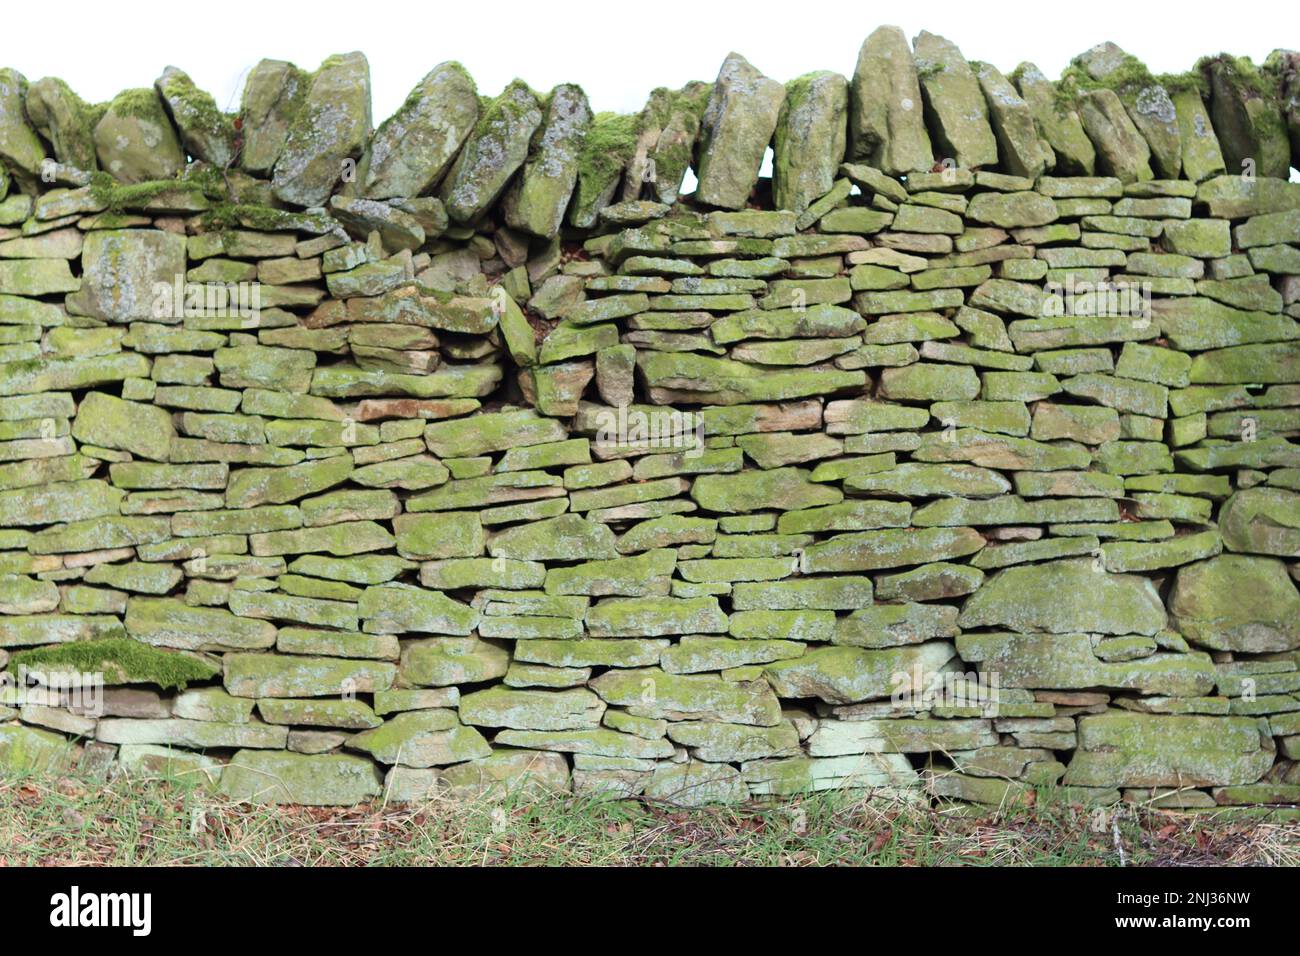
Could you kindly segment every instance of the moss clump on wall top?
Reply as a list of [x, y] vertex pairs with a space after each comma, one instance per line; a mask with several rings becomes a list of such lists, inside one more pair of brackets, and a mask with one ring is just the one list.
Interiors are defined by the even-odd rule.
[[152, 684], [164, 689], [183, 688], [190, 682], [209, 679], [221, 671], [217, 665], [189, 654], [159, 649], [128, 638], [104, 638], [74, 642], [17, 652], [12, 657], [11, 668], [16, 671], [20, 669], [84, 673], [102, 673], [105, 684], [141, 683]]
[[616, 114], [609, 111], [596, 114], [588, 133], [579, 160], [579, 177], [589, 179], [603, 179], [621, 168], [630, 158], [640, 131], [640, 116], [633, 114]]

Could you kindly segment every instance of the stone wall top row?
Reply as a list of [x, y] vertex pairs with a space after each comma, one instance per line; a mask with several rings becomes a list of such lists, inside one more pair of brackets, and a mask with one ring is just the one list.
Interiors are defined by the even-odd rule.
[[[627, 204], [672, 205], [689, 167], [697, 176], [696, 204], [726, 209], [757, 205], [801, 212], [831, 189], [841, 162], [862, 163], [895, 178], [949, 168], [982, 169], [1032, 178], [1044, 173], [1113, 176], [1128, 184], [1155, 178], [1201, 181], [1225, 172], [1286, 179], [1300, 152], [1300, 54], [1277, 49], [1261, 67], [1227, 54], [1205, 58], [1186, 74], [1153, 76], [1141, 62], [1110, 42], [1085, 51], [1054, 83], [1030, 62], [1005, 75], [988, 63], [968, 62], [952, 42], [924, 31], [909, 44], [899, 27], [884, 26], [866, 38], [851, 78], [821, 70], [781, 84], [733, 52], [726, 58], [714, 83], [692, 82], [677, 90], [655, 89], [638, 115], [594, 114], [582, 89], [567, 83], [541, 94], [516, 79], [494, 98], [482, 96], [463, 66], [447, 61], [425, 75], [396, 113], [372, 130], [369, 66], [361, 52], [328, 57], [314, 73], [282, 61], [263, 60], [249, 73], [238, 114], [227, 114], [179, 68], [167, 67], [152, 88], [125, 90], [108, 103], [91, 106], [56, 77], [29, 83], [14, 69], [0, 70], [0, 200], [13, 189], [30, 194], [97, 181], [100, 190], [184, 178], [209, 191], [215, 174], [236, 203], [294, 209], [324, 207], [334, 194], [391, 203], [425, 198], [419, 214], [466, 227], [491, 214], [521, 233], [550, 239], [566, 225], [580, 230], [620, 221]], [[774, 157], [770, 195], [758, 176], [769, 145]]]

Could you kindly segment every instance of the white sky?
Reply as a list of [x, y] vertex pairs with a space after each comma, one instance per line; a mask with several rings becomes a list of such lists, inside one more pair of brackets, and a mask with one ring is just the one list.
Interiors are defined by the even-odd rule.
[[638, 111], [654, 86], [677, 87], [691, 79], [712, 80], [725, 55], [734, 48], [771, 77], [784, 81], [817, 68], [851, 74], [861, 42], [879, 23], [896, 23], [911, 37], [924, 28], [955, 41], [969, 59], [988, 60], [1007, 72], [1023, 60], [1032, 59], [1050, 77], [1056, 77], [1074, 55], [1103, 40], [1115, 40], [1157, 72], [1185, 71], [1199, 56], [1225, 51], [1261, 61], [1274, 46], [1300, 47], [1300, 1], [1240, 0], [1227, 6], [1194, 0], [1162, 3], [1058, 0], [1066, 15], [1053, 17], [1053, 5], [974, 0], [959, 4], [805, 0], [727, 2], [664, 0], [559, 0], [402, 3], [397, 0], [181, 0], [117, 3], [56, 0], [46, 3], [7, 3], [0, 40], [0, 64], [16, 68], [31, 80], [48, 75], [61, 76], [88, 101], [101, 101], [128, 87], [150, 85], [167, 64], [183, 68], [225, 108], [237, 109], [245, 72], [262, 57], [290, 60], [310, 70], [331, 53], [361, 49], [371, 64], [375, 125], [396, 110], [414, 84], [436, 63], [453, 58], [466, 64], [484, 94], [495, 94], [516, 74], [540, 90], [564, 81], [581, 84], [596, 110]]

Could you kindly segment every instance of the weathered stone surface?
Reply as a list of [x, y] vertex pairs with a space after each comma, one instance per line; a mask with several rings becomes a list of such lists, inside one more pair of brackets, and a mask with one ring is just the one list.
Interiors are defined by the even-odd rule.
[[1207, 694], [1214, 682], [1214, 671], [1208, 660], [1194, 655], [1157, 653], [1138, 659], [1120, 662], [1102, 660], [1089, 634], [967, 633], [957, 637], [957, 649], [963, 660], [977, 664], [981, 672], [996, 673], [1003, 687], [1064, 690], [1102, 687], [1137, 691], [1144, 694], [1194, 696]]
[[934, 674], [941, 671], [957, 654], [952, 644], [936, 641], [908, 647], [895, 647], [873, 650], [844, 646], [811, 649], [800, 657], [767, 665], [763, 672], [779, 697], [814, 698], [836, 705], [889, 697], [896, 692], [911, 688], [919, 692]]
[[1043, 172], [1052, 156], [1039, 137], [1033, 113], [1025, 101], [1007, 79], [993, 65], [986, 63], [975, 63], [974, 69], [987, 103], [991, 125], [998, 143], [1003, 165], [1008, 173], [1034, 179]]
[[1228, 172], [1233, 175], [1249, 174], [1287, 179], [1291, 162], [1288, 135], [1278, 101], [1272, 96], [1261, 96], [1262, 77], [1249, 59], [1225, 56], [1212, 58], [1204, 68], [1210, 87], [1210, 114]]
[[445, 709], [432, 709], [402, 713], [388, 719], [382, 726], [355, 735], [348, 742], [348, 748], [366, 752], [382, 764], [421, 768], [460, 763], [464, 761], [486, 757], [492, 752], [490, 747], [478, 730], [460, 724], [454, 711]]
[[585, 689], [561, 690], [516, 690], [497, 687], [464, 695], [459, 704], [459, 719], [466, 724], [491, 727], [507, 727], [524, 730], [568, 730], [598, 727], [605, 707], [596, 695]]
[[8, 528], [76, 521], [107, 515], [118, 515], [123, 492], [100, 479], [45, 483], [0, 492], [0, 523]]
[[22, 74], [10, 68], [4, 68], [0, 73], [0, 165], [12, 172], [29, 191], [33, 191], [40, 176], [42, 162], [47, 156], [36, 132], [27, 121], [25, 101], [28, 95], [28, 82]]
[[348, 693], [365, 693], [389, 689], [398, 670], [392, 663], [323, 658], [281, 656], [266, 654], [231, 653], [224, 657], [226, 690], [234, 696], [259, 698], [328, 697]]
[[530, 140], [543, 118], [535, 96], [522, 81], [516, 80], [486, 106], [444, 180], [439, 193], [451, 218], [457, 222], [469, 222], [477, 218], [492, 205], [527, 158]]
[[1150, 163], [1150, 148], [1130, 118], [1118, 96], [1111, 90], [1102, 88], [1082, 94], [1078, 102], [1078, 112], [1085, 131], [1097, 151], [1098, 171], [1128, 183], [1145, 181], [1154, 178]]
[[701, 720], [761, 726], [774, 726], [780, 722], [780, 707], [771, 687], [763, 681], [728, 682], [715, 675], [684, 675], [670, 674], [656, 668], [612, 670], [590, 681], [590, 686], [607, 704], [625, 707], [632, 715], [673, 720]]
[[577, 86], [565, 84], [556, 87], [551, 93], [533, 145], [519, 177], [504, 198], [503, 207], [507, 223], [513, 228], [549, 239], [558, 233], [577, 180], [579, 153], [592, 119], [592, 113], [582, 90]]
[[479, 683], [503, 676], [507, 671], [510, 661], [509, 651], [494, 643], [473, 638], [436, 638], [407, 642], [402, 649], [401, 674], [403, 680], [415, 685], [440, 687], [466, 683]]
[[70, 740], [59, 734], [14, 723], [0, 724], [0, 766], [12, 771], [31, 771], [62, 772], [74, 765], [77, 758], [77, 750]]
[[1062, 781], [1068, 786], [1218, 786], [1252, 783], [1260, 779], [1274, 759], [1271, 751], [1263, 748], [1257, 723], [1252, 718], [1126, 714], [1114, 712], [1083, 716], [1079, 721], [1079, 746]]
[[721, 633], [727, 630], [727, 616], [721, 610], [715, 597], [696, 598], [613, 598], [600, 601], [587, 612], [585, 623], [592, 637], [654, 637], [663, 635], [701, 633]]
[[1180, 134], [1183, 173], [1190, 180], [1200, 182], [1223, 173], [1225, 169], [1224, 157], [1209, 114], [1199, 90], [1195, 88], [1169, 91], [1174, 106]]
[[1074, 63], [1096, 80], [1114, 88], [1127, 110], [1134, 124], [1151, 149], [1153, 166], [1157, 176], [1168, 179], [1177, 179], [1181, 171], [1182, 161], [1181, 134], [1175, 108], [1168, 91], [1149, 74], [1144, 65], [1114, 44], [1108, 42], [1097, 45], [1074, 59]]
[[465, 69], [456, 62], [444, 62], [434, 67], [416, 86], [396, 113], [380, 125], [372, 138], [358, 171], [364, 196], [377, 199], [404, 198], [425, 195], [439, 184], [476, 123], [479, 112], [479, 102], [474, 82]]
[[220, 111], [211, 94], [197, 88], [187, 73], [175, 67], [167, 66], [154, 85], [179, 133], [181, 144], [187, 153], [195, 159], [223, 168], [231, 164], [235, 154], [234, 142], [235, 134], [232, 118]]
[[995, 165], [998, 160], [998, 146], [989, 122], [988, 107], [976, 76], [956, 46], [945, 38], [923, 31], [913, 40], [916, 64], [934, 132], [936, 156], [952, 160], [957, 167], [967, 169]]
[[401, 633], [409, 631], [463, 636], [471, 633], [479, 618], [478, 612], [440, 593], [407, 585], [393, 584], [367, 588], [358, 601], [358, 613], [365, 622], [365, 631], [373, 633]]
[[383, 786], [379, 772], [369, 760], [349, 755], [335, 754], [312, 756], [277, 752], [240, 750], [222, 772], [219, 790], [223, 796], [230, 799], [255, 803], [315, 805], [320, 806], [349, 805], [367, 801], [379, 795]]
[[787, 84], [774, 138], [773, 197], [776, 207], [802, 213], [813, 203], [830, 191], [845, 152], [848, 87], [843, 77], [838, 74], [822, 71], [799, 77]]
[[93, 134], [99, 166], [120, 182], [134, 183], [175, 178], [185, 165], [185, 156], [175, 130], [170, 121], [160, 98], [152, 87], [124, 91], [114, 98], [96, 124]]
[[[26, 92], [25, 104], [27, 115], [35, 129], [50, 142], [59, 163], [88, 172], [94, 172], [98, 167], [94, 141], [91, 109], [62, 79], [47, 77], [31, 83]], [[24, 173], [29, 171], [19, 162], [11, 164]]]
[[1220, 526], [1225, 549], [1232, 551], [1294, 558], [1300, 551], [1300, 494], [1280, 489], [1264, 488], [1249, 488], [1237, 492], [1224, 503], [1220, 511]]
[[569, 791], [572, 787], [569, 767], [564, 757], [558, 754], [527, 750], [514, 750], [502, 748], [485, 757], [452, 766], [440, 772], [440, 784], [453, 799], [469, 800], [498, 799]]
[[292, 121], [311, 81], [310, 74], [285, 61], [263, 59], [248, 74], [242, 95], [240, 112], [242, 145], [239, 158], [241, 168], [255, 175], [265, 175], [272, 170], [284, 147]]
[[1062, 176], [1093, 176], [1096, 164], [1096, 153], [1087, 135], [1077, 112], [1060, 104], [1054, 86], [1032, 62], [1019, 65], [1011, 76], [1032, 114], [1037, 128], [1054, 155], [1056, 174]]
[[[71, 306], [83, 314], [116, 323], [139, 321], [179, 323], [183, 317], [173, 309], [172, 287], [185, 275], [185, 244], [184, 237], [162, 231], [129, 229], [125, 230], [94, 230], [86, 238], [82, 252], [83, 279], [79, 290], [70, 297]], [[167, 291], [160, 297], [160, 288]]]
[[694, 761], [678, 764], [658, 765], [645, 789], [645, 795], [679, 806], [692, 807], [742, 802], [747, 796], [748, 792], [739, 772], [730, 766]]
[[350, 163], [355, 177], [355, 166], [371, 127], [370, 78], [368, 61], [360, 52], [328, 57], [311, 77], [304, 98], [289, 122], [285, 143], [275, 163], [272, 181], [273, 190], [277, 198], [298, 206], [321, 206], [341, 181]]
[[697, 479], [691, 489], [692, 496], [704, 509], [724, 513], [746, 512], [767, 509], [790, 511], [838, 503], [843, 497], [841, 491], [808, 481], [808, 471], [795, 468], [783, 468], [767, 471], [752, 471], [733, 476], [705, 475]]
[[1179, 568], [1169, 600], [1170, 625], [1193, 643], [1216, 650], [1251, 652], [1288, 651], [1300, 645], [1300, 595], [1281, 562], [1275, 559], [1227, 554]]
[[80, 441], [105, 447], [121, 449], [149, 459], [166, 461], [169, 455], [171, 440], [176, 434], [170, 418], [165, 410], [141, 403], [123, 401], [105, 393], [91, 392], [82, 399], [72, 426], [72, 434]]
[[916, 564], [929, 560], [943, 560], [957, 558], [977, 552], [984, 546], [985, 539], [972, 528], [891, 529], [839, 534], [811, 546], [805, 550], [801, 569], [807, 572], [836, 572], [874, 570]]
[[850, 87], [848, 158], [864, 162], [890, 176], [900, 176], [917, 171], [929, 171], [934, 160], [923, 111], [923, 103], [916, 65], [902, 29], [882, 25], [863, 42]]
[[776, 128], [785, 93], [781, 84], [764, 76], [741, 55], [732, 52], [723, 63], [702, 118], [699, 146], [699, 187], [696, 195], [699, 200], [710, 205], [739, 210], [744, 207], [757, 180], [763, 155]]
[[1149, 581], [1133, 575], [1113, 574], [1100, 569], [1089, 559], [1074, 559], [1005, 569], [994, 574], [978, 592], [965, 600], [960, 619], [961, 627], [1004, 626], [1027, 632], [1070, 633], [1155, 634], [1166, 625], [1165, 612], [1158, 595]]

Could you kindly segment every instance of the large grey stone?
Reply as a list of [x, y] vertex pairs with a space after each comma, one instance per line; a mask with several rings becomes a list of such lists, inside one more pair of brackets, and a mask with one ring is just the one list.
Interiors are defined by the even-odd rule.
[[356, 177], [355, 161], [359, 158], [371, 128], [370, 71], [364, 54], [356, 52], [328, 57], [313, 75], [302, 103], [290, 121], [284, 146], [275, 164], [271, 185], [276, 197], [290, 204], [309, 207], [322, 205], [347, 174]]
[[779, 83], [763, 75], [739, 54], [731, 52], [723, 63], [703, 117], [700, 137], [697, 199], [705, 204], [732, 209], [743, 209], [757, 181], [764, 154], [775, 130], [786, 89]]
[[593, 117], [585, 93], [577, 85], [561, 84], [552, 91], [542, 121], [520, 175], [503, 198], [503, 212], [508, 226], [537, 236], [549, 239], [558, 233], [577, 180], [580, 150]]
[[923, 31], [913, 41], [917, 68], [935, 138], [934, 146], [939, 158], [952, 160], [958, 167], [967, 169], [996, 165], [998, 161], [997, 142], [989, 122], [987, 105], [976, 76], [956, 45], [942, 37]]
[[821, 71], [802, 76], [788, 83], [774, 138], [773, 197], [776, 207], [802, 213], [815, 201], [830, 192], [845, 152], [848, 89], [845, 79], [837, 73]]
[[531, 139], [543, 119], [535, 94], [522, 81], [515, 80], [485, 108], [443, 182], [439, 193], [453, 221], [464, 223], [474, 221], [489, 209], [527, 158]]
[[436, 187], [449, 168], [476, 123], [479, 112], [479, 100], [473, 79], [459, 63], [445, 62], [436, 66], [416, 85], [400, 108], [376, 130], [359, 169], [362, 193], [369, 198], [409, 198], [423, 195]]
[[931, 170], [934, 160], [929, 134], [926, 128], [921, 91], [915, 62], [903, 31], [895, 26], [881, 26], [871, 33], [861, 47], [850, 87], [848, 159], [863, 162], [891, 176], [902, 176], [911, 172]]
[[177, 282], [183, 282], [186, 268], [186, 243], [183, 236], [159, 230], [123, 229], [119, 230], [95, 230], [87, 234], [82, 251], [83, 276], [80, 290], [68, 297], [69, 308], [94, 318], [116, 323], [143, 321], [179, 323], [182, 318], [174, 307], [173, 288]]

